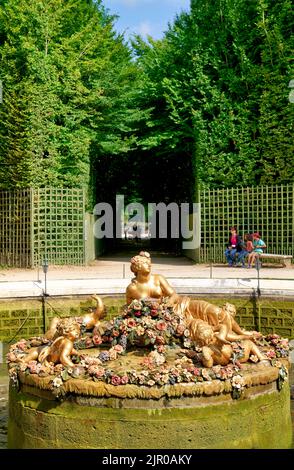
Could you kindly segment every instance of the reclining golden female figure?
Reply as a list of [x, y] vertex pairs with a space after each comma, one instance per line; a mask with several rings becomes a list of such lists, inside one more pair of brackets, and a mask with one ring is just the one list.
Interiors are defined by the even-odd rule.
[[44, 363], [51, 363], [56, 364], [60, 363], [65, 366], [74, 367], [74, 365], [71, 360], [70, 356], [74, 354], [78, 354], [74, 347], [74, 342], [80, 337], [80, 327], [74, 319], [65, 319], [63, 320], [59, 320], [56, 330], [58, 336], [49, 347], [45, 345], [33, 348], [29, 352], [26, 356], [22, 358], [22, 361], [27, 363], [34, 360]]

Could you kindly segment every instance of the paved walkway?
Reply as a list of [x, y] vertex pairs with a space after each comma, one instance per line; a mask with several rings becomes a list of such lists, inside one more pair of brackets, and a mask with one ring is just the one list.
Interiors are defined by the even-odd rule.
[[[197, 265], [185, 257], [157, 256], [152, 257], [153, 272], [164, 275], [180, 294], [205, 294], [209, 293], [226, 294], [240, 294], [249, 295], [256, 291], [258, 285], [256, 269], [231, 268], [221, 265]], [[94, 292], [102, 294], [123, 294], [132, 276], [130, 269], [130, 254], [125, 255], [106, 256], [96, 261], [90, 266], [49, 266], [47, 277], [47, 292], [51, 295], [87, 295]], [[44, 286], [44, 275], [41, 269], [7, 269], [0, 271], [0, 298], [12, 298], [41, 296]], [[294, 265], [290, 268], [264, 267], [260, 270], [260, 287], [262, 294], [267, 295], [294, 296]]]

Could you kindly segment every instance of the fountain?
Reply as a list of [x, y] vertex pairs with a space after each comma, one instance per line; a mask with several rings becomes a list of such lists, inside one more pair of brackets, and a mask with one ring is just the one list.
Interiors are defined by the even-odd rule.
[[131, 269], [135, 275], [126, 292], [127, 303], [120, 314], [111, 320], [105, 319], [105, 310], [100, 297], [94, 296], [95, 305], [91, 312], [83, 317], [53, 320], [46, 335], [19, 341], [11, 347], [7, 357], [9, 366], [10, 392], [8, 441], [10, 448], [93, 448], [112, 449], [265, 448], [290, 448], [292, 438], [289, 386], [287, 382], [288, 370], [288, 341], [274, 334], [264, 336], [254, 331], [243, 331], [234, 318], [236, 311], [232, 303], [217, 307], [208, 302], [178, 296], [163, 276], [151, 274], [151, 259], [148, 253], [142, 252], [131, 260]]

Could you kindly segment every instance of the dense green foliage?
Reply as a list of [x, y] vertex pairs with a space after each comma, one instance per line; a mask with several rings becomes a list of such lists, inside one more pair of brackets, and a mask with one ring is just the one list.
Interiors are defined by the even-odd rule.
[[[172, 183], [176, 177], [182, 183], [179, 193], [182, 198], [190, 197], [196, 178], [204, 187], [225, 187], [292, 182], [294, 174], [293, 155], [293, 105], [288, 100], [289, 91], [288, 84], [292, 76], [290, 59], [293, 48], [293, 16], [290, 0], [191, 0], [191, 14], [182, 13], [170, 27], [163, 40], [144, 42], [138, 37], [134, 45], [140, 64], [146, 75], [143, 104], [147, 107], [152, 106], [153, 110], [142, 136], [141, 145], [143, 149], [152, 150], [152, 160], [162, 162], [162, 174]], [[170, 177], [165, 175], [166, 159], [174, 166]]]
[[30, 0], [0, 0], [0, 55], [1, 61], [0, 78], [4, 82], [3, 103], [0, 107], [0, 188], [13, 188], [29, 186], [52, 186], [89, 187], [94, 180], [95, 161], [100, 158], [127, 152], [133, 144], [134, 139], [129, 131], [135, 118], [138, 122], [138, 112], [132, 108], [134, 97], [133, 85], [137, 80], [137, 69], [121, 36], [116, 36], [113, 30], [113, 18], [106, 12], [101, 3], [82, 0]]
[[292, 182], [294, 174], [293, 155], [293, 105], [288, 100], [291, 65], [293, 18], [290, 0], [191, 0], [191, 12], [179, 15], [161, 41], [136, 39], [133, 44], [135, 61], [123, 37], [114, 33], [114, 19], [103, 6], [103, 0], [0, 0], [0, 78], [4, 86], [4, 100], [0, 107], [0, 188], [5, 189], [32, 186], [38, 187], [47, 185], [91, 188], [89, 192], [95, 199], [112, 200], [118, 192], [125, 194], [129, 200], [154, 201], [194, 201], [197, 182], [206, 187], [223, 187]]

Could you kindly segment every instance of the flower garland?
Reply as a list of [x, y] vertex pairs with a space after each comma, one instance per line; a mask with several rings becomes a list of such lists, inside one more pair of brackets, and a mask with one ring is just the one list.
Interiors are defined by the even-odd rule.
[[109, 343], [113, 346], [118, 344], [122, 346], [125, 351], [129, 346], [151, 347], [159, 352], [164, 352], [164, 345], [175, 346], [179, 343], [188, 349], [191, 345], [189, 338], [189, 331], [186, 326], [184, 315], [174, 313], [172, 307], [167, 305], [167, 300], [161, 303], [145, 300], [135, 300], [128, 306], [124, 307], [123, 314], [104, 324], [104, 329], [103, 334], [100, 333], [99, 328], [95, 328], [91, 334], [79, 340], [75, 345], [77, 349], [83, 349]]
[[[122, 316], [117, 317], [107, 323], [102, 335], [96, 328], [92, 334], [78, 341], [77, 345], [79, 349], [99, 346], [105, 343], [111, 346], [108, 350], [100, 350], [96, 356], [84, 354], [72, 356], [72, 361], [76, 367], [65, 367], [61, 364], [43, 363], [32, 361], [27, 363], [20, 361], [32, 347], [47, 345], [51, 342], [42, 337], [35, 337], [28, 340], [23, 339], [11, 346], [7, 359], [11, 381], [17, 387], [19, 371], [26, 374], [35, 374], [40, 377], [50, 377], [50, 387], [54, 395], [60, 397], [64, 394], [63, 385], [65, 381], [75, 378], [104, 382], [116, 386], [130, 384], [149, 387], [187, 383], [193, 384], [211, 380], [231, 381], [233, 398], [239, 398], [245, 386], [245, 382], [240, 372], [243, 367], [239, 360], [243, 355], [242, 344], [238, 342], [232, 343], [233, 351], [232, 363], [225, 366], [216, 365], [210, 368], [200, 366], [197, 352], [201, 352], [201, 348], [197, 348], [193, 360], [187, 356], [189, 351], [171, 365], [166, 364], [166, 355], [167, 347], [171, 348], [180, 347], [190, 348], [191, 344], [184, 318], [179, 314], [174, 314], [171, 308], [164, 303], [160, 304], [150, 301], [134, 301], [124, 309]], [[280, 390], [287, 379], [287, 370], [278, 359], [287, 357], [289, 353], [288, 340], [274, 334], [263, 337], [257, 338], [256, 343], [265, 350], [272, 365], [279, 368], [278, 389]], [[128, 346], [142, 346], [146, 348], [151, 348], [151, 352], [141, 362], [141, 370], [125, 370], [119, 373], [106, 365], [110, 361], [115, 361], [119, 356], [125, 354]], [[257, 362], [257, 358], [250, 356], [251, 362]]]

